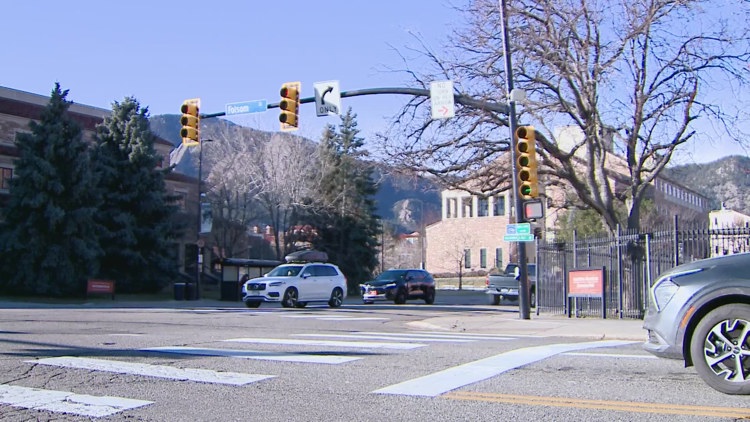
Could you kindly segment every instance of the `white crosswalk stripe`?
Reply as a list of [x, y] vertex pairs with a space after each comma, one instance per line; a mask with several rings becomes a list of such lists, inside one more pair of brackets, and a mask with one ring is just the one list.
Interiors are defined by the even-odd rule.
[[262, 344], [297, 345], [310, 346], [318, 346], [352, 348], [392, 349], [403, 350], [413, 349], [426, 346], [426, 344], [412, 343], [377, 342], [357, 341], [337, 341], [315, 340], [287, 339], [261, 338], [236, 338], [223, 340], [225, 342], [249, 343]]
[[263, 375], [226, 372], [220, 372], [209, 370], [190, 368], [176, 368], [168, 366], [146, 364], [108, 360], [65, 356], [59, 357], [25, 361], [26, 363], [47, 365], [61, 367], [102, 371], [124, 374], [130, 374], [177, 380], [186, 380], [198, 382], [234, 385], [243, 385], [273, 377], [272, 375]]
[[306, 363], [339, 364], [362, 359], [357, 357], [330, 355], [321, 355], [297, 353], [250, 350], [239, 350], [223, 349], [180, 347], [155, 347], [142, 349], [140, 351], [203, 356], [218, 356], [259, 360], [267, 360]]
[[0, 404], [40, 411], [49, 411], [91, 417], [104, 417], [120, 412], [152, 404], [155, 402], [110, 396], [97, 396], [77, 394], [71, 392], [4, 385], [0, 385]]

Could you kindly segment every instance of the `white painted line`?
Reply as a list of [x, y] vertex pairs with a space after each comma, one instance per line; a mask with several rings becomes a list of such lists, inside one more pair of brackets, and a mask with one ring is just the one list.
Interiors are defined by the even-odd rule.
[[[409, 340], [409, 337], [402, 337], [390, 335], [384, 335], [380, 336], [374, 335], [350, 334], [295, 334], [295, 336], [308, 337], [337, 338], [360, 339], [383, 340]], [[416, 339], [415, 340], [426, 342], [441, 342], [464, 343], [474, 342], [476, 340], [470, 339], [457, 339], [435, 338], [422, 338]]]
[[123, 411], [153, 404], [151, 401], [138, 400], [111, 396], [96, 396], [76, 394], [70, 392], [21, 387], [6, 385], [0, 385], [0, 403], [12, 406], [43, 411], [57, 412], [90, 417], [105, 417]]
[[263, 338], [236, 338], [232, 339], [227, 339], [222, 341], [229, 342], [251, 343], [262, 344], [302, 345], [318, 346], [352, 348], [374, 348], [408, 350], [426, 346], [426, 344], [410, 343], [377, 342], [355, 341], [339, 341], [317, 340], [283, 339]]
[[203, 356], [216, 356], [260, 360], [267, 360], [293, 362], [308, 363], [339, 364], [362, 359], [357, 357], [353, 357], [330, 355], [322, 355], [264, 351], [199, 348], [181, 347], [154, 347], [152, 348], [141, 349], [142, 351]]
[[380, 317], [362, 317], [341, 315], [311, 314], [291, 314], [285, 315], [281, 314], [278, 316], [285, 318], [313, 319], [323, 320], [344, 321], [362, 321], [383, 320], [387, 320], [390, 318]]
[[631, 341], [618, 341], [612, 340], [569, 344], [557, 344], [519, 349], [487, 358], [454, 367], [429, 375], [410, 380], [373, 391], [373, 393], [433, 397], [454, 389], [490, 378], [501, 373], [532, 363], [542, 360], [554, 355], [583, 349], [620, 346], [635, 343]]
[[[505, 338], [544, 338], [550, 336], [537, 335], [515, 334], [494, 333], [492, 334], [468, 333], [452, 333], [455, 334], [459, 334], [462, 336], [472, 337], [477, 336], [483, 337], [488, 336], [498, 337]], [[417, 331], [415, 332], [426, 334], [447, 334], [451, 332], [447, 331]]]
[[25, 361], [26, 363], [47, 365], [61, 367], [111, 372], [123, 374], [130, 374], [177, 380], [184, 380], [207, 383], [235, 385], [244, 385], [274, 377], [270, 375], [263, 375], [226, 372], [219, 372], [211, 370], [188, 368], [183, 369], [166, 366], [96, 359], [73, 357], [57, 357]]
[[575, 352], [571, 352], [569, 353], [565, 353], [565, 355], [575, 356], [596, 357], [624, 358], [643, 359], [659, 359], [657, 356], [651, 355], [622, 354], [597, 353]]
[[457, 333], [411, 333], [413, 332], [401, 333], [375, 332], [356, 332], [357, 335], [373, 335], [377, 336], [380, 335], [396, 337], [417, 338], [436, 338], [459, 339], [475, 341], [476, 340], [512, 340], [513, 338], [505, 336], [486, 335]]

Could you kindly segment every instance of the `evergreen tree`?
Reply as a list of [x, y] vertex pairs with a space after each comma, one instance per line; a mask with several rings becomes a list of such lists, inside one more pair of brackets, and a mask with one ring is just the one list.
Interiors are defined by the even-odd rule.
[[0, 243], [0, 265], [4, 273], [0, 280], [0, 288], [4, 294], [24, 294], [58, 296], [85, 295], [86, 279], [95, 273], [101, 250], [98, 243], [99, 228], [93, 220], [100, 201], [95, 176], [91, 169], [87, 143], [83, 139], [81, 127], [67, 114], [70, 102], [66, 101], [68, 90], [62, 91], [59, 84], [55, 84], [49, 103], [42, 113], [39, 122], [32, 121], [29, 125], [32, 133], [19, 133], [14, 140], [20, 156], [15, 162], [15, 177], [11, 180], [9, 201], [7, 205]]
[[161, 170], [156, 167], [161, 159], [154, 149], [155, 135], [150, 131], [147, 108], [142, 108], [134, 98], [126, 98], [122, 103], [114, 102], [111, 117], [107, 117], [97, 128], [96, 143], [94, 154], [96, 169], [100, 177], [105, 199], [97, 219], [106, 228], [100, 242], [105, 253], [101, 263], [101, 277], [117, 280], [118, 292], [156, 292], [176, 276], [175, 254], [177, 246], [172, 242], [180, 235], [182, 229], [175, 218], [177, 207], [172, 205], [173, 199], [167, 193], [163, 175], [172, 169]]
[[358, 294], [358, 284], [370, 278], [378, 263], [377, 255], [378, 237], [381, 231], [374, 198], [378, 188], [372, 179], [372, 167], [360, 159], [366, 155], [362, 149], [364, 139], [358, 136], [356, 116], [350, 109], [341, 118], [341, 123], [336, 134], [336, 128], [330, 125], [325, 128], [319, 147], [320, 165], [322, 176], [318, 194], [319, 204], [313, 218], [318, 235], [313, 242], [313, 247], [327, 252], [331, 261], [338, 264], [349, 280], [349, 294]]

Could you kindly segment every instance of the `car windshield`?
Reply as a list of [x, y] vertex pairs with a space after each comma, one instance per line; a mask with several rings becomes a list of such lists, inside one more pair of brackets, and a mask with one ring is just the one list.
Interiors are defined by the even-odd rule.
[[275, 268], [267, 274], [267, 276], [274, 277], [290, 277], [297, 276], [303, 267], [302, 265], [284, 265]]
[[389, 270], [384, 272], [377, 276], [376, 280], [395, 280], [401, 278], [405, 275], [406, 271], [407, 270]]

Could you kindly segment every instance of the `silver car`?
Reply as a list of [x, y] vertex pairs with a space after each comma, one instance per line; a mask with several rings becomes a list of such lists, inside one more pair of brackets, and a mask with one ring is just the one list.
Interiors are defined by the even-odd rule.
[[694, 366], [700, 377], [711, 387], [726, 394], [750, 394], [750, 252], [701, 260], [679, 266], [662, 273], [650, 289], [649, 306], [644, 322], [644, 327], [648, 332], [648, 339], [643, 348], [657, 356], [684, 360], [686, 366]]

